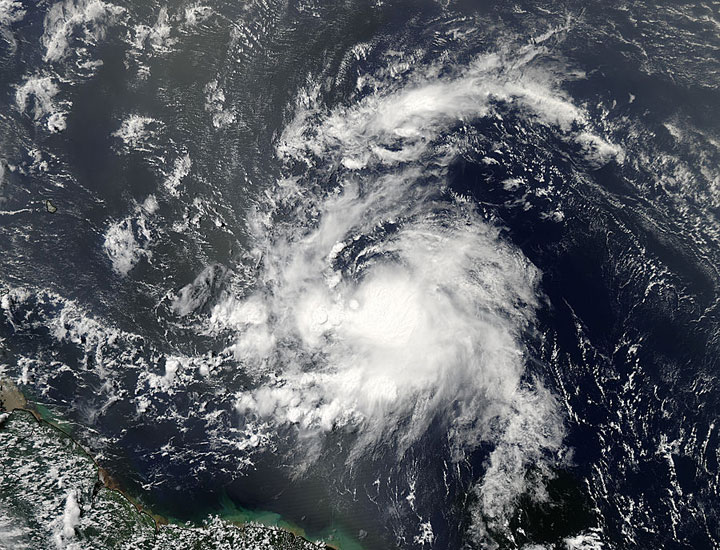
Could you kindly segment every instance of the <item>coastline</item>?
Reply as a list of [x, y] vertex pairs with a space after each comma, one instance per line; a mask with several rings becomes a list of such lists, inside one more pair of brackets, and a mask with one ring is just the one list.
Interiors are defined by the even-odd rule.
[[[254, 513], [236, 508], [228, 509], [224, 513], [208, 516], [201, 525], [177, 522], [158, 514], [140, 504], [97, 462], [92, 454], [75, 440], [69, 433], [55, 422], [47, 418], [29, 403], [21, 391], [9, 380], [0, 377], [0, 436], [10, 428], [21, 429], [25, 423], [29, 429], [44, 430], [61, 448], [63, 440], [71, 452], [81, 455], [80, 460], [92, 465], [92, 472], [86, 472], [93, 486], [100, 485], [92, 490], [92, 496], [96, 497], [101, 490], [108, 492], [108, 498], [115, 501], [115, 505], [130, 507], [136, 516], [124, 512], [118, 520], [136, 522], [139, 526], [150, 525], [154, 535], [147, 548], [159, 548], [156, 543], [166, 539], [176, 545], [174, 550], [181, 550], [183, 543], [203, 537], [209, 540], [250, 538], [258, 550], [285, 549], [289, 550], [336, 549], [341, 548], [323, 540], [310, 540], [299, 527], [289, 524], [285, 526], [279, 516], [270, 525], [256, 520], [268, 515], [263, 512]], [[83, 506], [92, 512], [93, 502]], [[69, 536], [74, 530], [66, 528], [65, 534]], [[68, 513], [68, 496], [64, 514]], [[31, 456], [28, 461], [33, 464]], [[5, 495], [0, 491], [0, 497]]]

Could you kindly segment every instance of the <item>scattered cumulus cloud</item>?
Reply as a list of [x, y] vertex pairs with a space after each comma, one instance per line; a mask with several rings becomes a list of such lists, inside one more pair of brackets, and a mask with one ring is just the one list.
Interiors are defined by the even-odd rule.
[[116, 18], [124, 12], [124, 8], [98, 0], [66, 0], [54, 4], [47, 12], [44, 23], [44, 31], [41, 41], [46, 49], [44, 56], [45, 61], [56, 62], [62, 60], [68, 53], [73, 34], [79, 27], [82, 31], [83, 40], [87, 43], [94, 43], [103, 38], [105, 34], [107, 25], [113, 23]]

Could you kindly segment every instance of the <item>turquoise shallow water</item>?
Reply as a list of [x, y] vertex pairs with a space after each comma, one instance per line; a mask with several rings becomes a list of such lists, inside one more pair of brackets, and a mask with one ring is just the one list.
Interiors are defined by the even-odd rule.
[[[281, 514], [271, 511], [246, 508], [236, 505], [228, 495], [223, 493], [218, 501], [219, 507], [213, 506], [206, 510], [200, 509], [196, 510], [191, 523], [201, 524], [204, 519], [211, 515], [216, 515], [227, 521], [240, 525], [248, 523], [254, 523], [284, 529], [311, 541], [321, 541], [338, 550], [369, 550], [346, 527], [338, 523], [332, 524], [328, 527], [319, 531], [308, 531], [299, 525], [285, 518]], [[38, 412], [43, 419], [71, 435], [75, 432], [73, 424], [63, 419], [59, 412], [36, 402], [31, 402], [30, 407]], [[170, 516], [163, 516], [173, 523], [186, 524], [183, 520]], [[141, 499], [143, 495], [131, 495]], [[158, 510], [148, 509], [151, 514]]]
[[273, 512], [258, 510], [252, 510], [236, 506], [230, 498], [225, 495], [220, 500], [222, 507], [218, 514], [222, 518], [235, 523], [241, 523], [254, 522], [269, 526], [280, 527], [311, 540], [321, 540], [333, 547], [343, 550], [368, 550], [357, 538], [348, 532], [341, 525], [334, 525], [321, 532], [307, 532], [301, 527], [284, 519], [281, 515]]
[[[603, 544], [609, 548], [720, 547], [718, 435], [720, 300], [720, 177], [717, 9], [698, 3], [525, 2], [415, 1], [220, 0], [207, 9], [181, 1], [106, 0], [54, 0], [0, 5], [0, 366], [49, 408], [39, 412], [75, 434], [132, 493], [160, 514], [197, 523], [209, 514], [285, 527], [351, 550], [428, 547], [442, 550], [498, 544], [504, 548]], [[369, 357], [379, 357], [403, 310], [390, 308], [396, 291], [384, 293], [362, 334], [334, 326], [323, 343], [294, 329], [302, 301], [341, 273], [347, 291], [372, 288], [382, 264], [400, 269], [407, 289], [443, 289], [421, 311], [429, 311], [426, 338], [398, 354], [416, 357], [410, 369], [393, 372], [395, 359], [348, 381], [341, 376]], [[268, 315], [262, 328], [281, 340], [276, 347], [238, 359], [238, 341], [252, 347], [264, 333], [235, 324], [238, 304], [256, 291]], [[465, 225], [478, 231], [466, 253], [429, 271], [435, 257], [409, 236], [434, 235], [456, 252]], [[523, 378], [507, 393], [508, 370], [487, 359], [498, 348], [522, 364]], [[328, 212], [353, 227], [319, 239], [305, 239]], [[491, 330], [519, 318], [496, 347], [475, 324], [481, 317]], [[326, 410], [324, 429], [302, 433], [294, 422]], [[357, 400], [374, 425], [336, 415]], [[394, 383], [397, 401], [373, 408], [374, 395]], [[378, 444], [351, 455], [353, 441], [380, 436]], [[309, 328], [326, 323], [326, 315], [301, 315]], [[282, 203], [293, 179], [298, 183], [297, 202]], [[257, 212], [273, 214], [267, 228], [259, 230]], [[437, 351], [457, 350], [448, 360], [429, 362]], [[486, 222], [498, 230], [497, 240], [484, 241]], [[525, 277], [537, 267], [537, 287], [527, 288]], [[295, 261], [281, 255], [287, 238]], [[528, 397], [504, 407], [507, 395]], [[457, 324], [471, 295], [476, 303]], [[376, 195], [381, 209], [361, 203]], [[340, 394], [337, 410], [326, 407]]]

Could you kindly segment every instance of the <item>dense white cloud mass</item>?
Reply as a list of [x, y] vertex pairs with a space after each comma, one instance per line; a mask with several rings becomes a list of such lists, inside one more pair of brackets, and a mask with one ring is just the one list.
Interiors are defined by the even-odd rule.
[[[530, 125], [551, 127], [593, 165], [622, 158], [622, 150], [595, 135], [584, 114], [533, 61], [542, 47], [532, 46], [483, 55], [460, 67], [448, 63], [360, 76], [351, 101], [331, 108], [322, 103], [320, 86], [309, 85], [300, 95], [275, 147], [285, 173], [249, 216], [250, 251], [241, 266], [208, 266], [193, 282], [171, 296], [170, 311], [185, 322], [203, 319], [205, 334], [232, 333], [230, 344], [217, 357], [237, 360], [241, 382], [232, 391], [234, 448], [240, 451], [239, 464], [251, 464], [254, 453], [285, 448], [277, 439], [294, 434], [290, 463], [299, 476], [320, 456], [331, 434], [343, 434], [343, 453], [350, 471], [359, 460], [387, 459], [402, 464], [418, 444], [433, 436], [448, 471], [480, 447], [489, 454], [475, 485], [471, 532], [481, 541], [506, 528], [520, 494], [546, 499], [544, 483], [563, 456], [564, 423], [553, 394], [525, 372], [528, 356], [524, 341], [533, 330], [537, 308], [543, 300], [537, 268], [503, 236], [502, 226], [480, 214], [475, 203], [451, 192], [448, 176], [450, 164], [473, 147], [463, 129], [479, 120], [498, 121], [510, 111]], [[159, 202], [152, 195], [131, 215], [108, 224], [103, 247], [117, 273], [126, 277], [143, 258], [151, 262]], [[138, 415], [153, 412], [152, 395], [171, 395], [198, 374], [212, 383], [218, 373], [207, 357], [166, 357], [161, 368], [140, 375], [135, 393]], [[162, 123], [146, 116], [127, 116], [113, 135], [121, 152], [154, 151]], [[183, 153], [164, 174], [164, 196], [181, 196], [194, 163]], [[408, 504], [419, 519], [416, 541], [433, 541], [435, 527], [408, 496]], [[214, 294], [224, 278], [246, 277], [243, 292]], [[208, 90], [222, 111], [224, 98], [216, 86]], [[505, 186], [516, 188], [525, 184], [522, 179], [507, 179]], [[18, 104], [29, 103], [30, 91]]]
[[[471, 203], [447, 191], [447, 167], [463, 150], [463, 139], [443, 139], [453, 130], [477, 119], [500, 117], [498, 106], [516, 110], [535, 124], [555, 127], [593, 162], [603, 163], [623, 152], [592, 133], [582, 112], [531, 62], [539, 50], [535, 44], [512, 52], [486, 54], [462, 69], [434, 66], [401, 78], [380, 80], [365, 77], [355, 102], [327, 111], [312, 88], [299, 96], [295, 114], [278, 140], [277, 155], [288, 165], [288, 174], [268, 196], [269, 208], [259, 208], [253, 222], [261, 271], [255, 292], [243, 298], [229, 297], [214, 307], [209, 324], [215, 329], [233, 328], [239, 334], [232, 351], [257, 384], [237, 395], [236, 410], [255, 426], [297, 428], [307, 465], [315, 458], [328, 432], [347, 429], [356, 435], [348, 462], [392, 449], [400, 459], [438, 421], [445, 428], [453, 459], [459, 460], [483, 442], [493, 445], [486, 472], [478, 485], [473, 531], [482, 538], [489, 524], [503, 530], [518, 494], [529, 492], [543, 500], [542, 481], [562, 454], [563, 422], [554, 397], [538, 382], [523, 379], [526, 356], [522, 336], [532, 325], [540, 298], [538, 270], [513, 246], [502, 238], [498, 226], [480, 217]], [[538, 475], [526, 475], [531, 466]]]

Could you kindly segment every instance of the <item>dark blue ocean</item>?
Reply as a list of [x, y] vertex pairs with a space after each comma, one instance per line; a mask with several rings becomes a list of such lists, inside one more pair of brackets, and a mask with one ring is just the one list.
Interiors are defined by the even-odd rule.
[[74, 434], [140, 503], [182, 522], [242, 508], [251, 517], [274, 516], [343, 548], [706, 549], [720, 548], [719, 386], [720, 328], [720, 7], [713, 2], [564, 2], [237, 0], [142, 2], [120, 0], [0, 1], [0, 375], [14, 380], [29, 399], [70, 424]]

